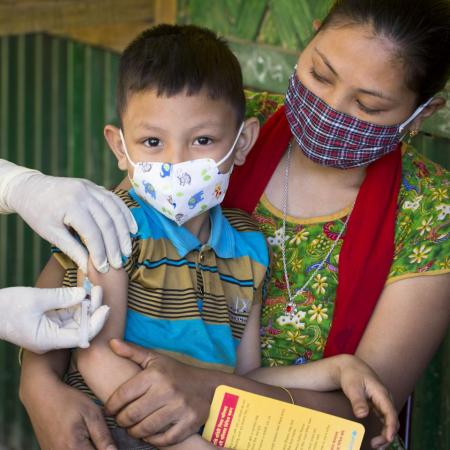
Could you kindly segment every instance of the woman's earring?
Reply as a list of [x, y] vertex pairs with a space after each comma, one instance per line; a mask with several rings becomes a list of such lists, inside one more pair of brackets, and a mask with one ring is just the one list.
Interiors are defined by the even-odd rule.
[[407, 143], [410, 144], [411, 141], [413, 137], [417, 136], [419, 132], [419, 130], [417, 129], [413, 129], [409, 131], [409, 134]]

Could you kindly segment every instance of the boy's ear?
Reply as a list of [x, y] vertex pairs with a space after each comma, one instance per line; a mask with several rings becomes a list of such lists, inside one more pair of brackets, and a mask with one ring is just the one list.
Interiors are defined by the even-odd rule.
[[235, 154], [234, 164], [239, 165], [243, 165], [249, 153], [256, 141], [259, 134], [260, 127], [258, 119], [253, 116], [245, 121], [243, 130], [238, 140], [237, 146], [237, 150]]
[[120, 170], [127, 170], [128, 167], [127, 160], [125, 153], [123, 149], [122, 141], [121, 141], [119, 128], [112, 125], [106, 125], [104, 128], [104, 136], [109, 146], [116, 158], [118, 162], [118, 166]]

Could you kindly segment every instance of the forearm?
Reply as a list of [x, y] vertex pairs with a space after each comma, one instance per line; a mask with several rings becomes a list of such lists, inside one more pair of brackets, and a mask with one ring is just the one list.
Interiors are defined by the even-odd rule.
[[32, 403], [34, 398], [39, 396], [42, 392], [45, 396], [46, 389], [51, 386], [59, 386], [63, 384], [61, 380], [67, 368], [70, 356], [70, 351], [62, 350], [48, 352], [42, 355], [38, 355], [25, 350], [22, 358], [20, 384], [19, 391], [19, 395], [22, 402], [28, 409], [28, 405]]
[[78, 369], [82, 375], [85, 382], [94, 393], [102, 402], [106, 402], [113, 392], [121, 385], [141, 371], [140, 367], [132, 361], [118, 356], [113, 353], [106, 342], [102, 341], [93, 343], [88, 349], [76, 351], [75, 359]]
[[14, 180], [19, 176], [27, 172], [30, 173], [38, 173], [37, 171], [18, 166], [6, 160], [0, 159], [0, 214], [6, 214], [14, 212], [14, 209], [8, 203], [8, 194], [11, 189], [13, 189], [12, 185]]
[[160, 447], [160, 450], [209, 450], [217, 448], [212, 444], [205, 440], [198, 434], [192, 435], [182, 442], [168, 447]]
[[353, 357], [350, 355], [341, 355], [334, 357], [311, 362], [307, 364], [301, 365], [274, 367], [261, 367], [247, 374], [247, 377], [259, 382], [289, 388], [306, 389], [316, 391], [330, 391], [340, 388], [339, 377], [340, 368], [348, 362], [350, 363]]
[[[62, 363], [60, 352], [54, 352], [43, 355], [34, 355], [30, 353], [24, 355], [20, 388], [20, 397], [30, 418], [40, 449], [90, 449], [107, 450], [113, 442], [106, 425], [101, 409], [86, 395], [62, 382], [60, 377], [65, 371], [67, 365]], [[68, 363], [68, 358], [64, 357], [64, 363]]]

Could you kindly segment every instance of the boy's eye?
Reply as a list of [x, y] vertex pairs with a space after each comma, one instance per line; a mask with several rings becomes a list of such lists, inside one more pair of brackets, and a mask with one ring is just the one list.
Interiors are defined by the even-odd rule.
[[310, 71], [310, 73], [314, 79], [321, 83], [330, 83], [329, 81], [317, 73], [314, 68], [311, 68]]
[[202, 145], [202, 146], [211, 144], [213, 142], [211, 138], [204, 136], [200, 136], [202, 137], [199, 137], [194, 140], [194, 144]]
[[357, 102], [359, 109], [368, 114], [377, 114], [381, 112], [383, 110], [377, 109], [372, 109], [367, 107], [362, 103], [361, 103], [358, 99]]
[[148, 138], [143, 142], [145, 146], [150, 147], [157, 147], [161, 145], [161, 143], [160, 139], [153, 137], [149, 137], [151, 138]]

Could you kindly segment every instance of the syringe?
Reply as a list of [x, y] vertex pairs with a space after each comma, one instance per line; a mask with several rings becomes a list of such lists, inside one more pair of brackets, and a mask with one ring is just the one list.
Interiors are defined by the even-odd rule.
[[86, 276], [83, 282], [83, 287], [86, 291], [86, 295], [85, 299], [81, 303], [81, 308], [80, 329], [80, 333], [79, 348], [89, 348], [89, 329], [88, 325], [90, 300], [92, 284]]

